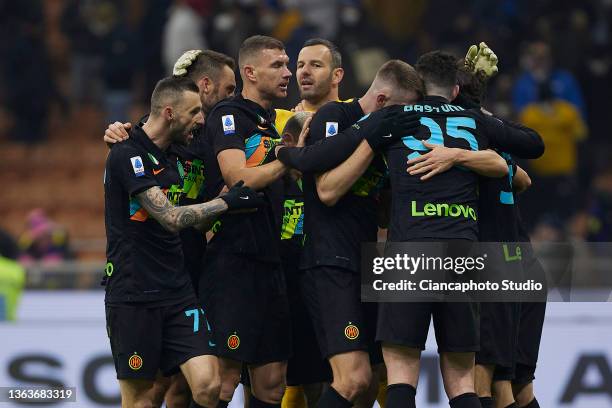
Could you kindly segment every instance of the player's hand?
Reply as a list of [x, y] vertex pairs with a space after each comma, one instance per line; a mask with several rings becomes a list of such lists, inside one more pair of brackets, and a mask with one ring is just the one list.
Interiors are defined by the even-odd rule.
[[498, 59], [495, 53], [482, 41], [478, 46], [474, 45], [471, 45], [465, 57], [465, 66], [473, 73], [480, 71], [484, 73], [488, 77], [495, 75], [498, 71]]
[[384, 113], [380, 127], [374, 131], [367, 134], [365, 138], [372, 150], [376, 151], [397, 141], [399, 138], [416, 133], [420, 124], [420, 115], [413, 112], [409, 112], [394, 110], [389, 110]]
[[407, 171], [410, 175], [414, 175], [425, 174], [419, 178], [424, 181], [432, 177], [437, 174], [442, 173], [450, 169], [455, 163], [457, 155], [456, 149], [430, 143], [426, 142], [422, 142], [424, 146], [432, 150], [429, 152], [407, 161], [408, 166]]
[[303, 126], [297, 141], [296, 147], [303, 147], [305, 146], [305, 142], [309, 135], [309, 130], [310, 130], [309, 126], [311, 122], [313, 116], [309, 116], [304, 122]]
[[250, 188], [244, 185], [244, 181], [241, 180], [231, 187], [228, 192], [218, 197], [225, 201], [228, 207], [228, 212], [232, 211], [250, 209], [255, 209], [263, 206], [265, 202], [262, 195], [256, 192]]
[[305, 111], [303, 100], [299, 102], [295, 107], [290, 110], [293, 112], [300, 112]]
[[181, 55], [175, 63], [173, 69], [173, 76], [179, 77], [187, 74], [187, 70], [188, 68], [202, 52], [201, 50], [188, 50]]
[[129, 139], [128, 130], [130, 130], [132, 126], [130, 122], [124, 123], [119, 122], [115, 122], [110, 124], [105, 131], [104, 137], [104, 141], [108, 144], [113, 144]]

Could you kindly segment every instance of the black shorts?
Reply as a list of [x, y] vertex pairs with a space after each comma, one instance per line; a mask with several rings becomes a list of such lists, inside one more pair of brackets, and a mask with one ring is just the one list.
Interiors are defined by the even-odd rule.
[[299, 263], [299, 257], [283, 256], [283, 269], [286, 281], [291, 315], [293, 350], [293, 356], [289, 359], [287, 369], [287, 385], [291, 386], [324, 382], [331, 382], [332, 374], [330, 364], [322, 355], [317, 342], [314, 328], [306, 307], [299, 284], [301, 272], [298, 267]]
[[194, 357], [202, 355], [214, 355], [216, 350], [212, 337], [211, 328], [207, 321], [206, 311], [199, 304], [194, 297], [187, 300], [162, 306], [149, 306], [145, 304], [106, 304], [106, 312], [107, 332], [110, 340], [111, 348], [118, 379], [139, 379], [154, 380], [159, 369], [165, 377], [178, 373], [181, 364]]
[[199, 291], [199, 298], [208, 308], [208, 318], [213, 328], [213, 337], [216, 344], [218, 356], [252, 364], [261, 364], [287, 360], [291, 355], [291, 325], [284, 278], [280, 264], [268, 263], [234, 254], [212, 252], [208, 251], [204, 257], [204, 272], [200, 278]]
[[380, 348], [380, 344], [376, 343], [374, 338], [377, 314], [377, 303], [361, 303], [361, 286], [360, 275], [344, 268], [329, 266], [321, 266], [302, 271], [300, 284], [306, 305], [315, 330], [321, 354], [326, 358], [342, 353], [361, 350], [369, 352], [371, 365], [382, 363], [382, 354]]
[[495, 366], [494, 376], [494, 380], [512, 380], [514, 376], [514, 370], [516, 362], [520, 313], [520, 304], [507, 302], [503, 303], [491, 302], [483, 302], [480, 306], [480, 351], [476, 353], [476, 364]]
[[534, 302], [530, 303], [521, 303], [521, 315], [519, 328], [516, 371], [513, 383], [518, 384], [526, 384], [535, 380], [535, 372], [537, 364], [540, 344], [545, 315], [546, 303], [542, 302]]
[[[518, 347], [516, 371], [513, 383], [518, 385], [530, 383], [535, 379], [535, 372], [537, 364], [545, 316], [546, 302], [526, 302], [521, 304], [521, 313], [518, 338]], [[539, 261], [535, 257], [530, 257], [524, 261], [524, 268], [528, 277], [535, 276], [544, 276], [544, 271]]]
[[438, 347], [438, 352], [477, 352], [480, 348], [480, 319], [479, 302], [454, 302], [450, 303], [436, 302], [407, 302], [405, 303], [379, 303], [378, 325], [376, 339], [381, 342], [405, 346], [424, 350], [431, 319], [433, 318], [436, 339]]

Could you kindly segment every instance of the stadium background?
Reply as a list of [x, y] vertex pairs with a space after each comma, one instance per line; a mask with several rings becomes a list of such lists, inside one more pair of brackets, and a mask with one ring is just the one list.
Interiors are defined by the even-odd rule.
[[[339, 93], [343, 99], [363, 94], [380, 64], [390, 57], [414, 62], [421, 53], [440, 47], [461, 56], [472, 42], [486, 41], [500, 57], [500, 74], [491, 81], [485, 106], [498, 115], [532, 124], [545, 138], [548, 156], [535, 163], [524, 163], [535, 185], [521, 200], [521, 207], [536, 242], [610, 242], [612, 234], [612, 146], [608, 98], [612, 87], [612, 1], [478, 0], [456, 2], [440, 0], [286, 0], [268, 1], [246, 0], [42, 0], [0, 1], [0, 273], [0, 387], [53, 379], [79, 388], [79, 407], [116, 404], [117, 389], [103, 322], [103, 304], [99, 281], [104, 267], [103, 170], [107, 149], [100, 138], [109, 121], [135, 121], [147, 110], [148, 97], [156, 81], [167, 73], [175, 60], [185, 49], [210, 48], [235, 56], [242, 40], [252, 34], [269, 34], [285, 41], [293, 72], [298, 51], [307, 38], [324, 37], [338, 43], [344, 58], [345, 77]], [[545, 328], [537, 388], [544, 391], [543, 406], [612, 407], [612, 309], [606, 304], [551, 304]], [[418, 398], [445, 406], [440, 383], [426, 376]], [[299, 99], [294, 77], [288, 100], [279, 102], [278, 107], [291, 108]], [[25, 285], [17, 310], [13, 302]]]

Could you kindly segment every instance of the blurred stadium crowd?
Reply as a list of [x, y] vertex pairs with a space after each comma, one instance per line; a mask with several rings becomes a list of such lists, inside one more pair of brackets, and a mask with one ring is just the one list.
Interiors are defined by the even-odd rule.
[[[539, 131], [547, 147], [544, 157], [525, 165], [533, 181], [533, 188], [522, 197], [521, 209], [536, 240], [561, 240], [612, 241], [612, 146], [608, 97], [612, 88], [612, 0], [495, 0], [448, 1], [444, 0], [43, 0], [14, 1], [0, 0], [0, 181], [4, 187], [0, 207], [0, 226], [13, 236], [19, 246], [4, 238], [0, 254], [24, 261], [70, 259], [104, 259], [104, 245], [102, 173], [106, 150], [101, 137], [108, 122], [138, 120], [156, 81], [169, 73], [177, 57], [185, 50], [211, 48], [235, 57], [241, 41], [251, 34], [268, 34], [284, 41], [294, 68], [297, 54], [306, 38], [324, 37], [337, 43], [344, 57], [345, 76], [341, 88], [342, 99], [363, 93], [380, 64], [392, 57], [414, 62], [421, 53], [440, 48], [461, 56], [470, 44], [485, 41], [500, 56], [500, 74], [491, 82], [485, 107], [498, 115], [518, 120]], [[278, 107], [290, 108], [298, 102], [297, 86], [291, 85], [289, 100], [279, 101]]]

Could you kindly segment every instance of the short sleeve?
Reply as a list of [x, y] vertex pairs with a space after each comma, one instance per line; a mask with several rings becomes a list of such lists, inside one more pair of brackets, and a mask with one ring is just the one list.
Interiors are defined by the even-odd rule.
[[238, 109], [223, 108], [215, 111], [206, 121], [206, 127], [207, 137], [216, 157], [220, 152], [227, 149], [236, 149], [245, 150], [245, 137], [248, 136], [248, 129], [243, 118], [243, 115]]
[[113, 177], [118, 181], [132, 197], [152, 187], [159, 186], [159, 184], [152, 173], [152, 169], [146, 158], [146, 154], [130, 146], [123, 144], [114, 147], [109, 154], [109, 168]]

